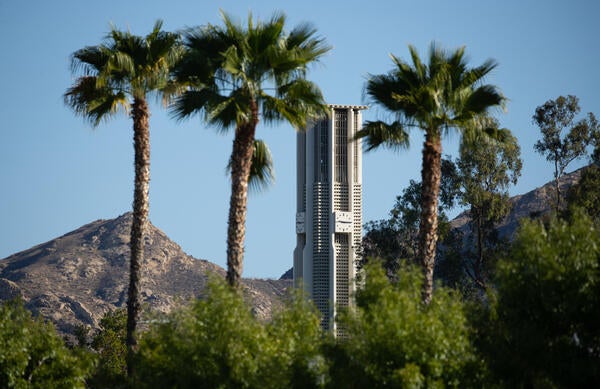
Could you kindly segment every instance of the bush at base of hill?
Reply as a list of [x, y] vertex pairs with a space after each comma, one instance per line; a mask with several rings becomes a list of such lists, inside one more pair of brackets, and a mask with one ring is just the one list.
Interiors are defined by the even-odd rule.
[[208, 297], [161, 319], [142, 337], [136, 367], [135, 384], [140, 387], [249, 388], [294, 388], [319, 387], [325, 385], [327, 368], [321, 352], [321, 333], [318, 314], [301, 295], [293, 296], [288, 307], [277, 314], [270, 323], [262, 323], [255, 318], [239, 292], [233, 290], [221, 280], [212, 280], [209, 285]]
[[0, 388], [84, 388], [86, 379], [93, 366], [93, 360], [91, 356], [80, 349], [70, 349], [66, 347], [63, 340], [57, 334], [53, 326], [39, 318], [33, 318], [30, 312], [26, 310], [21, 301], [11, 301], [0, 304]]
[[497, 379], [510, 387], [596, 387], [600, 379], [600, 232], [583, 212], [574, 211], [569, 221], [554, 218], [545, 225], [539, 222], [525, 222], [520, 229], [508, 257], [499, 262], [495, 282], [497, 290], [491, 294], [489, 309], [485, 309], [478, 319], [481, 323], [478, 343], [485, 354]]
[[420, 301], [422, 274], [415, 268], [400, 268], [396, 283], [390, 283], [380, 266], [371, 266], [366, 269], [365, 286], [358, 293], [356, 307], [342, 314], [339, 323], [347, 338], [331, 349], [333, 362], [332, 379], [340, 387], [356, 388], [375, 387], [405, 387], [409, 388], [434, 387], [463, 387], [480, 378], [483, 370], [479, 363], [469, 339], [470, 331], [460, 298], [457, 294], [441, 287], [436, 289], [431, 304], [425, 305]]

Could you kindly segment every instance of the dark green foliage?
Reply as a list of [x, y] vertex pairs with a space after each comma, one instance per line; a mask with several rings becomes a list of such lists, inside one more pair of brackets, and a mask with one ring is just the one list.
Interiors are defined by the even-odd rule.
[[167, 388], [171, 387], [218, 388], [262, 388], [319, 387], [326, 382], [326, 363], [320, 352], [321, 340], [320, 320], [315, 310], [299, 295], [291, 299], [289, 307], [276, 315], [270, 323], [260, 323], [252, 314], [239, 292], [225, 285], [223, 281], [211, 280], [208, 297], [204, 300], [195, 302], [190, 308], [182, 309], [159, 320], [142, 338], [137, 369], [136, 385], [140, 387]]
[[558, 219], [551, 220], [547, 225], [528, 221], [523, 224], [508, 257], [499, 263], [495, 282], [497, 287], [496, 296], [492, 295], [490, 309], [478, 319], [485, 321], [480, 327], [479, 341], [497, 378], [509, 386], [536, 387], [596, 387], [600, 379], [600, 233], [585, 214], [577, 213], [571, 223]]
[[[579, 182], [571, 187], [567, 194], [567, 202], [570, 208], [575, 207], [585, 211], [596, 223], [600, 222], [600, 167], [594, 164], [585, 168], [582, 172]], [[572, 212], [570, 209], [568, 213]]]
[[420, 298], [422, 278], [417, 268], [404, 266], [399, 270], [397, 283], [390, 283], [380, 266], [367, 266], [364, 288], [359, 291], [356, 298], [357, 306], [341, 315], [339, 324], [345, 331], [347, 338], [332, 351], [334, 364], [332, 376], [335, 387], [361, 388], [406, 387], [414, 388], [429, 387], [463, 387], [473, 383], [482, 373], [469, 338], [469, 328], [460, 298], [449, 290], [440, 287], [435, 290], [435, 296], [429, 305], [424, 305]]
[[88, 381], [88, 387], [93, 388], [114, 388], [125, 387], [127, 380], [127, 370], [126, 359], [127, 355], [126, 336], [126, 328], [127, 314], [125, 310], [115, 310], [107, 313], [100, 321], [100, 330], [93, 338], [90, 347], [97, 353], [98, 359], [98, 365], [93, 375]]
[[33, 318], [30, 312], [25, 309], [20, 301], [3, 302], [0, 306], [0, 388], [84, 388], [86, 376], [90, 373], [93, 363], [93, 358], [80, 349], [68, 349], [51, 324], [45, 322], [39, 318]]
[[285, 309], [275, 314], [273, 320], [266, 325], [266, 329], [270, 348], [269, 352], [266, 356], [268, 364], [261, 373], [266, 375], [265, 384], [261, 387], [301, 388], [322, 387], [328, 382], [328, 363], [322, 353], [322, 346], [323, 334], [320, 325], [320, 315], [310, 301], [297, 290], [290, 298]]

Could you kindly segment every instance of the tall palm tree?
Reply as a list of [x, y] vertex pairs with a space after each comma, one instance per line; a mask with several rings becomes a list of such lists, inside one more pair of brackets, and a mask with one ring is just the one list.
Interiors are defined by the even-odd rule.
[[147, 228], [149, 205], [148, 194], [150, 175], [150, 145], [149, 122], [150, 112], [147, 99], [149, 95], [161, 96], [165, 100], [176, 91], [175, 84], [171, 81], [170, 72], [183, 53], [183, 47], [177, 34], [162, 31], [162, 21], [157, 21], [149, 34], [142, 37], [118, 30], [113, 26], [101, 45], [85, 47], [72, 54], [72, 72], [80, 75], [64, 95], [65, 102], [76, 114], [85, 117], [95, 128], [103, 120], [113, 116], [122, 110], [133, 118], [133, 128], [135, 177], [133, 207], [133, 217], [130, 244], [130, 275], [127, 306], [127, 344], [131, 354], [138, 343], [135, 334], [140, 312], [139, 292], [144, 246], [144, 235]]
[[304, 128], [308, 119], [327, 114], [326, 106], [319, 88], [313, 83], [306, 79], [308, 65], [318, 61], [330, 48], [323, 39], [315, 36], [316, 30], [306, 24], [301, 24], [286, 34], [284, 27], [286, 19], [283, 14], [275, 14], [266, 22], [254, 21], [250, 14], [246, 25], [234, 23], [228, 15], [222, 13], [223, 26], [208, 25], [190, 30], [185, 34], [186, 56], [175, 73], [179, 82], [188, 86], [188, 90], [175, 100], [173, 111], [176, 117], [184, 118], [194, 114], [202, 114], [207, 123], [223, 131], [234, 128], [233, 148], [230, 161], [231, 169], [231, 192], [227, 238], [227, 280], [234, 288], [239, 284], [242, 272], [247, 206], [248, 179], [250, 175], [256, 129], [259, 122], [271, 123], [286, 121], [298, 129]]
[[[423, 268], [424, 280], [422, 295], [423, 302], [427, 304], [431, 301], [436, 248], [438, 219], [437, 214], [441, 175], [442, 137], [452, 129], [457, 130], [465, 136], [477, 131], [487, 132], [487, 128], [476, 125], [480, 116], [486, 114], [492, 107], [501, 106], [506, 99], [494, 85], [483, 84], [483, 79], [497, 66], [494, 61], [488, 60], [479, 67], [468, 68], [464, 47], [448, 53], [432, 44], [429, 53], [429, 64], [424, 64], [413, 46], [409, 46], [412, 64], [391, 55], [394, 67], [389, 73], [378, 75], [370, 75], [366, 84], [366, 96], [374, 103], [379, 105], [395, 119], [392, 123], [381, 121], [368, 121], [357, 135], [366, 139], [367, 151], [382, 146], [392, 148], [405, 148], [409, 146], [408, 130], [418, 128], [424, 132], [425, 138], [422, 154], [422, 189], [421, 196], [422, 208], [420, 220], [418, 242], [418, 255]], [[489, 135], [495, 135], [490, 129]]]

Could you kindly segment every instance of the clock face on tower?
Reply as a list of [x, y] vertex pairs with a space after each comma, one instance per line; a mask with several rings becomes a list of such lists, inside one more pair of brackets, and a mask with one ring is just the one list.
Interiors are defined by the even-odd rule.
[[334, 233], [349, 233], [353, 231], [353, 216], [351, 212], [337, 211], [333, 213], [334, 217], [335, 228]]
[[301, 234], [305, 233], [305, 213], [303, 212], [298, 212], [296, 215], [296, 232], [297, 234]]

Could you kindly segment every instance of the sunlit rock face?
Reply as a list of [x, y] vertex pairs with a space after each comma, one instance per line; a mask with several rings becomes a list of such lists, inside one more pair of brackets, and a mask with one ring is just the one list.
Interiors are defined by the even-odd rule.
[[[132, 218], [129, 212], [114, 219], [94, 221], [58, 238], [0, 260], [0, 301], [22, 297], [27, 308], [51, 321], [62, 334], [71, 334], [80, 325], [97, 328], [99, 321], [106, 312], [126, 305], [129, 268], [129, 234]], [[197, 259], [187, 254], [158, 228], [150, 224], [145, 240], [145, 251], [142, 269], [141, 298], [146, 311], [168, 312], [178, 305], [203, 296], [209, 276], [224, 277], [224, 269], [206, 260]], [[244, 291], [257, 317], [268, 320], [273, 310], [282, 305], [282, 297], [291, 285], [291, 281], [281, 280], [253, 280], [244, 280]]]

